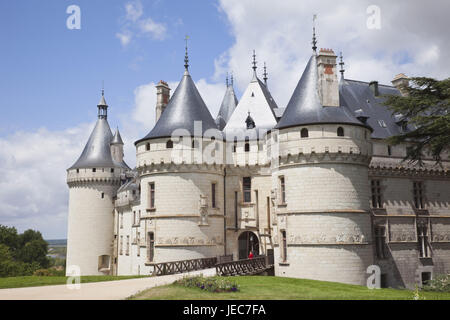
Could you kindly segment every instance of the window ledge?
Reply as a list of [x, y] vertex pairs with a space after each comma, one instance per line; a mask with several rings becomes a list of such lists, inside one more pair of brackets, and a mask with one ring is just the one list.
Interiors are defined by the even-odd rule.
[[289, 262], [285, 261], [281, 262], [279, 262], [279, 265], [282, 266], [288, 266], [291, 264]]
[[147, 207], [146, 212], [152, 212], [156, 211], [156, 207], [151, 207], [153, 208], [148, 208]]
[[277, 207], [282, 208], [283, 207], [287, 207], [287, 203], [279, 203], [277, 206]]

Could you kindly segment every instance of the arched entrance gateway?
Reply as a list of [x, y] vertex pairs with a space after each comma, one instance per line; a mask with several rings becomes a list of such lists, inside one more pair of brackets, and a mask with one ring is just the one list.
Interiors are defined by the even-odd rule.
[[246, 231], [242, 233], [241, 233], [238, 239], [238, 249], [239, 259], [247, 259], [251, 250], [252, 251], [254, 255], [259, 255], [259, 242], [258, 238], [256, 234], [250, 231]]

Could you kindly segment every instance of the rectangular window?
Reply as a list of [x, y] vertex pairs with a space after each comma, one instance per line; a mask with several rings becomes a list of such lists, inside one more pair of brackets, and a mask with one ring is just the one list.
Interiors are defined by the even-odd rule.
[[425, 208], [424, 203], [424, 197], [423, 182], [419, 181], [415, 181], [414, 183], [413, 181], [413, 189], [414, 203], [416, 208], [419, 209], [423, 209]]
[[136, 211], [133, 211], [133, 220], [132, 225], [135, 225], [136, 223]]
[[149, 196], [149, 204], [150, 208], [155, 208], [155, 183], [153, 182], [151, 183], [149, 183], [149, 191], [150, 189]]
[[154, 233], [152, 232], [148, 232], [148, 238], [147, 257], [149, 262], [152, 262], [154, 259]]
[[244, 202], [248, 203], [251, 202], [251, 177], [244, 177], [243, 180], [243, 188]]
[[239, 192], [235, 191], [234, 207], [235, 219], [235, 228], [238, 229], [238, 193]]
[[216, 208], [216, 183], [212, 183], [211, 186], [211, 194], [212, 204], [212, 208]]
[[375, 226], [375, 234], [376, 250], [376, 254], [378, 259], [385, 259], [387, 258], [386, 249], [386, 230], [385, 226]]
[[427, 258], [431, 257], [428, 239], [428, 228], [426, 224], [422, 224], [418, 225], [418, 235], [419, 249], [419, 253], [421, 258]]
[[382, 208], [383, 206], [382, 199], [381, 195], [382, 195], [381, 189], [381, 185], [380, 180], [371, 180], [371, 186], [372, 204], [372, 208]]
[[123, 213], [120, 213], [120, 228], [123, 229]]
[[279, 178], [280, 186], [280, 196], [281, 202], [282, 204], [286, 203], [285, 192], [285, 180], [284, 176], [280, 176]]
[[137, 242], [136, 240], [137, 244], [137, 256], [140, 256], [140, 232], [137, 232]]
[[127, 235], [127, 239], [126, 250], [126, 255], [129, 255], [130, 241], [130, 237], [131, 236]]
[[120, 236], [120, 248], [119, 246], [120, 250], [119, 254], [122, 255], [123, 253], [123, 236]]
[[92, 172], [96, 172], [96, 168], [92, 168]]
[[287, 261], [287, 244], [286, 231], [282, 230], [284, 231], [281, 231], [281, 247], [282, 261]]

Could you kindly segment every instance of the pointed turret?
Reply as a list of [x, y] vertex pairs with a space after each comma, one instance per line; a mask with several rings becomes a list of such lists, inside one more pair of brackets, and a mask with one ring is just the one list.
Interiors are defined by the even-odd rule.
[[117, 128], [115, 133], [111, 142], [112, 145], [118, 145], [116, 144], [123, 145], [124, 145], [123, 141], [120, 134], [119, 129]]
[[178, 129], [186, 129], [192, 136], [199, 135], [194, 130], [194, 122], [200, 121], [202, 125], [201, 136], [209, 129], [217, 129], [215, 122], [196, 87], [194, 82], [191, 77], [188, 70], [188, 57], [186, 51], [185, 62], [185, 72], [179, 84], [161, 116], [151, 131], [143, 138], [135, 142], [135, 145], [143, 140], [167, 137], [171, 137], [173, 132]]
[[[94, 168], [99, 167], [108, 167], [113, 168], [119, 166], [126, 168], [129, 167], [124, 163], [115, 163], [112, 157], [110, 145], [113, 140], [113, 136], [109, 125], [107, 121], [107, 113], [106, 113], [108, 106], [106, 103], [103, 90], [102, 91], [102, 98], [97, 106], [99, 110], [98, 119], [96, 124], [88, 140], [82, 153], [73, 166], [68, 169]], [[117, 138], [124, 144], [117, 130]]]
[[235, 94], [232, 81], [231, 84], [228, 84], [228, 76], [227, 78], [227, 86], [225, 94], [217, 117], [215, 121], [219, 130], [223, 130], [224, 128], [231, 116], [238, 103], [238, 101]]
[[326, 123], [343, 123], [359, 125], [365, 126], [359, 121], [346, 109], [342, 107], [331, 107], [323, 106], [319, 96], [318, 75], [316, 55], [313, 53], [298, 83], [282, 117], [275, 128], [280, 129], [295, 126], [311, 124]]

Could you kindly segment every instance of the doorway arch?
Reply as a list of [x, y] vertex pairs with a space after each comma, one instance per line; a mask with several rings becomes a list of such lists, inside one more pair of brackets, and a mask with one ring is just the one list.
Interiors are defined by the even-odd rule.
[[239, 259], [248, 259], [248, 258], [250, 251], [253, 251], [254, 256], [259, 255], [259, 240], [256, 234], [250, 231], [245, 231], [240, 234], [238, 238], [238, 253]]

